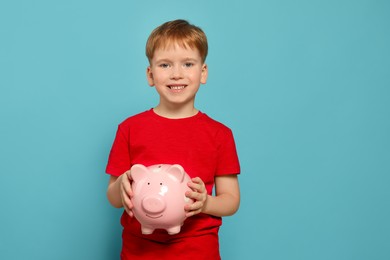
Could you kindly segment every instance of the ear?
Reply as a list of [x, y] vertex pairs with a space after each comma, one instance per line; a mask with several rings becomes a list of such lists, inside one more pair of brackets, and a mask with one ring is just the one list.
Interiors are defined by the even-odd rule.
[[201, 81], [200, 79], [201, 84], [206, 84], [208, 76], [208, 67], [206, 63], [205, 62], [202, 66], [202, 68]]
[[146, 70], [147, 81], [148, 81], [149, 86], [154, 86], [154, 79], [152, 71], [151, 66], [148, 66]]
[[143, 165], [139, 164], [136, 164], [131, 167], [130, 175], [131, 177], [134, 181], [142, 180], [141, 179], [145, 178], [146, 174], [148, 173], [148, 169]]
[[168, 168], [167, 170], [169, 177], [170, 177], [176, 181], [180, 182], [179, 183], [183, 182], [184, 178], [185, 172], [182, 166], [178, 165], [179, 164], [175, 164]]

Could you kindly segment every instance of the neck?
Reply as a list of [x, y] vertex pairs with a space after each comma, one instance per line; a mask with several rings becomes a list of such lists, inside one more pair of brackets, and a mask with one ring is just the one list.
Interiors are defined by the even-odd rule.
[[153, 109], [155, 113], [163, 117], [169, 118], [172, 119], [177, 119], [191, 117], [195, 115], [199, 112], [196, 108], [192, 106], [187, 108], [184, 107], [180, 108], [176, 107], [171, 108], [162, 106], [160, 103], [158, 106], [157, 106]]

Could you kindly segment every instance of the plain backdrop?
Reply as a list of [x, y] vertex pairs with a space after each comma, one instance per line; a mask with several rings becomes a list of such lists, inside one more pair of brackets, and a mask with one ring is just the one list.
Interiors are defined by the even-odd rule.
[[119, 221], [122, 210], [110, 207], [105, 195], [108, 177], [104, 172], [108, 155], [118, 124], [129, 116], [157, 105], [158, 97], [154, 89], [146, 85], [145, 70], [148, 64], [144, 52], [145, 42], [151, 30], [165, 21], [183, 18], [203, 28], [209, 39], [209, 82], [200, 89], [196, 104], [199, 109], [230, 127], [235, 136], [242, 169], [240, 177], [242, 201], [239, 213], [225, 218], [220, 233], [221, 254], [224, 260], [247, 259], [288, 260], [337, 260], [390, 259], [390, 89], [390, 2], [377, 0], [290, 1], [286, 0], [193, 1], [177, 0], [158, 1], [42, 0], [15, 0], [0, 2], [0, 259], [103, 260], [119, 259], [121, 232]]

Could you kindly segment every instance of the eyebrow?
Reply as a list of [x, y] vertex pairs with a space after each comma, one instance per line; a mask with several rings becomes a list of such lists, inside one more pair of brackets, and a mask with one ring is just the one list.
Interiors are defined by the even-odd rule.
[[[195, 58], [194, 58], [187, 57], [183, 59], [179, 62], [201, 62], [201, 61]], [[172, 62], [172, 60], [167, 58], [162, 58], [160, 59], [155, 61], [156, 63], [167, 62]]]
[[195, 58], [191, 58], [189, 57], [182, 60], [187, 61], [197, 62], [199, 60]]

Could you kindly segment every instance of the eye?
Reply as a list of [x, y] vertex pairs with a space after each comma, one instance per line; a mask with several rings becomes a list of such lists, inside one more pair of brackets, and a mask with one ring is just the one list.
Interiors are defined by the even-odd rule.
[[194, 63], [190, 62], [186, 62], [184, 65], [184, 67], [190, 68], [190, 67], [194, 66]]
[[150, 182], [148, 182], [147, 185], [150, 185]]
[[164, 184], [160, 183], [160, 187], [161, 186]]
[[162, 68], [168, 68], [169, 66], [169, 64], [167, 63], [166, 63], [159, 64], [159, 67]]

